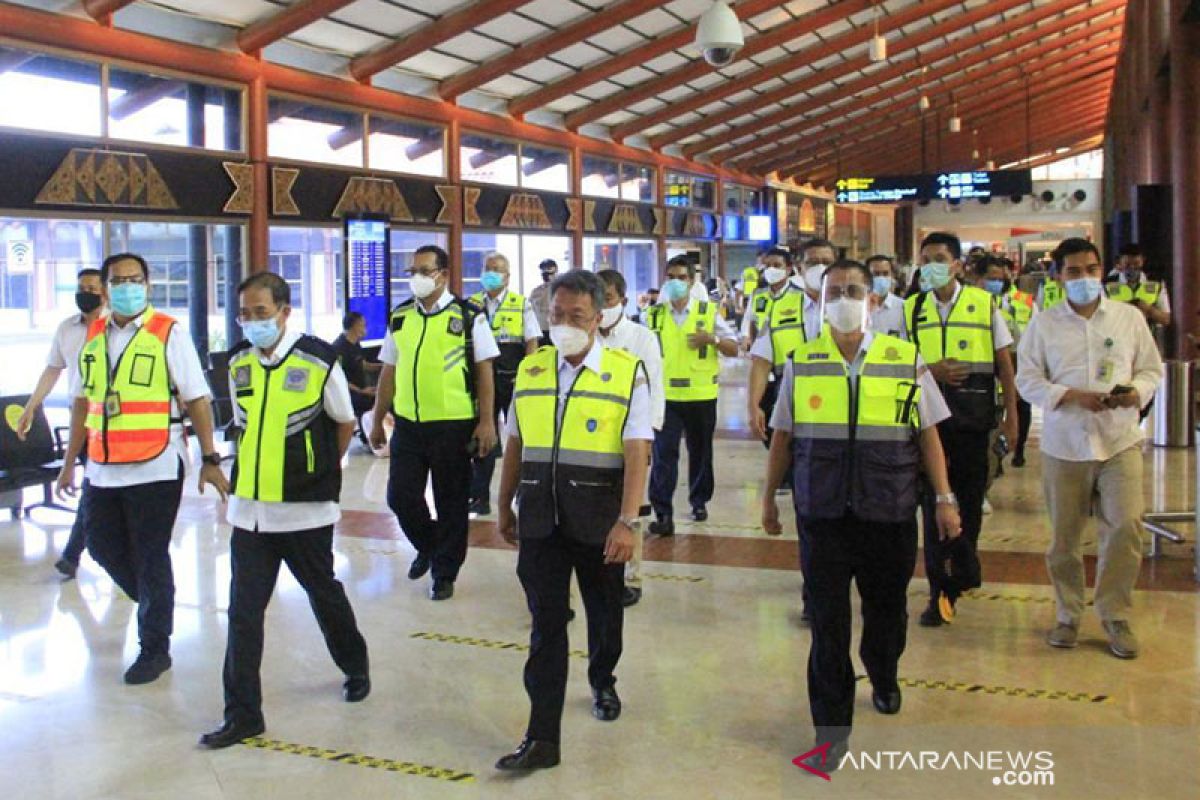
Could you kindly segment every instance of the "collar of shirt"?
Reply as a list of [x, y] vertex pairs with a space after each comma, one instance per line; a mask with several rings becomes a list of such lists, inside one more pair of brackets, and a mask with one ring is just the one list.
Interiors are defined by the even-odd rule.
[[881, 308], [883, 309], [902, 308], [904, 305], [904, 300], [894, 293], [889, 293], [882, 303]]
[[135, 330], [143, 326], [145, 312], [144, 311], [133, 318], [130, 322], [123, 326], [116, 324], [115, 315], [110, 315], [108, 319], [108, 327], [120, 331], [126, 331]]
[[931, 292], [939, 308], [946, 308], [952, 306], [958, 299], [962, 291], [963, 286], [961, 282], [955, 280], [955, 289], [953, 294], [949, 301], [943, 302], [935, 292]]
[[602, 333], [598, 328], [597, 333], [597, 340], [607, 340], [617, 338], [623, 331], [623, 326], [634, 324], [623, 313], [609, 331], [607, 335]]
[[558, 365], [558, 369], [560, 376], [564, 371], [577, 372], [581, 368], [586, 368], [598, 373], [600, 372], [603, 346], [597, 339], [594, 339], [591, 347], [578, 368], [569, 363], [560, 351], [557, 353]]
[[484, 297], [485, 303], [488, 311], [492, 312], [505, 302], [509, 289], [505, 288], [498, 296], [494, 298], [489, 294], [485, 292]]
[[1090, 319], [1084, 317], [1078, 313], [1072, 304], [1068, 301], [1058, 304], [1067, 311], [1063, 312], [1068, 315], [1087, 322], [1105, 316], [1111, 302], [1103, 293], [1101, 293], [1099, 303], [1095, 311]]
[[455, 297], [448, 287], [443, 290], [432, 311], [426, 311], [424, 304], [419, 300], [415, 300], [418, 311], [424, 315], [432, 315], [437, 313], [444, 309], [454, 301]]
[[265, 355], [258, 347], [251, 348], [264, 366], [273, 366], [279, 363], [291, 350], [301, 336], [300, 332], [285, 327], [284, 333], [270, 356]]

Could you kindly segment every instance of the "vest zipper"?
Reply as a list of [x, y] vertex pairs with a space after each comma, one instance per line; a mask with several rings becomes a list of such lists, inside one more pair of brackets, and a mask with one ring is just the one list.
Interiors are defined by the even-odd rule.
[[[555, 395], [556, 399], [555, 408], [554, 437], [551, 459], [551, 487], [555, 522], [558, 522], [557, 469], [560, 449], [561, 435], [561, 423], [565, 418], [574, 388], [586, 367], [581, 364], [579, 369], [576, 373], [565, 400], [561, 399], [559, 389], [560, 375], [557, 362], [558, 354], [555, 353]], [[562, 410], [559, 414], [559, 403], [562, 403]]]
[[267, 402], [272, 375], [272, 371], [264, 370], [263, 393], [259, 416], [259, 426], [256, 447], [254, 486], [254, 499], [259, 499], [259, 491], [261, 471], [262, 445], [264, 430], [263, 422], [265, 418]]
[[418, 372], [421, 350], [427, 329], [428, 318], [417, 309], [416, 311], [422, 320], [422, 329], [413, 358], [412, 380], [414, 412], [415, 422], [420, 422]]
[[[848, 474], [847, 478], [850, 483], [850, 491], [847, 497], [847, 508], [853, 509], [852, 502], [854, 479], [855, 450], [858, 418], [862, 377], [862, 369], [860, 368], [858, 380], [854, 380], [849, 365], [844, 365], [848, 387], [848, 396], [850, 400], [849, 419], [849, 429]], [[865, 368], [867, 359], [864, 353], [862, 368]]]

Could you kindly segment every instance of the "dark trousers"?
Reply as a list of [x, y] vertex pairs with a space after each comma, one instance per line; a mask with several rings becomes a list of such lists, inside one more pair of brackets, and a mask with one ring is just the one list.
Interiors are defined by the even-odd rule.
[[86, 544], [85, 496], [89, 490], [89, 482], [85, 479], [82, 484], [80, 499], [75, 518], [67, 543], [62, 552], [61, 558], [75, 565], [79, 563]]
[[717, 400], [683, 402], [667, 401], [662, 429], [655, 432], [652, 452], [653, 456], [649, 487], [649, 498], [656, 514], [664, 516], [673, 514], [673, 497], [678, 480], [680, 447], [681, 437], [685, 439], [688, 453], [689, 504], [694, 508], [706, 505], [712, 499], [714, 488], [713, 459], [713, 440], [716, 422]]
[[[982, 523], [982, 506], [988, 481], [990, 441], [990, 431], [948, 431], [943, 424], [938, 429], [945, 454], [951, 490], [958, 499], [963, 538], [969, 543], [972, 551], [976, 550]], [[924, 558], [926, 571], [930, 584], [931, 600], [935, 600], [945, 588], [946, 571], [937, 527], [935, 493], [926, 485], [922, 501]], [[952, 600], [958, 596], [952, 592]]]
[[[774, 430], [769, 423], [778, 398], [778, 392], [780, 381], [774, 380], [767, 384], [759, 406], [763, 411], [767, 419], [766, 434], [764, 445], [769, 451]], [[791, 490], [793, 482], [793, 466], [790, 460], [780, 486]]]
[[613, 673], [622, 651], [624, 564], [604, 564], [603, 545], [587, 545], [568, 538], [555, 529], [548, 538], [520, 540], [517, 573], [525, 592], [533, 621], [530, 652], [524, 671], [524, 683], [531, 702], [531, 712], [527, 735], [530, 739], [559, 742], [568, 671], [569, 648], [567, 631], [571, 572], [576, 574], [587, 618], [589, 663], [588, 678], [593, 690], [609, 688], [617, 683]]
[[1032, 422], [1032, 410], [1030, 404], [1023, 399], [1018, 398], [1017, 404], [1018, 416], [1018, 438], [1013, 451], [1015, 456], [1024, 457], [1025, 449]]
[[[455, 580], [467, 554], [469, 489], [471, 473], [471, 456], [467, 449], [476, 425], [475, 420], [417, 423], [397, 418], [391, 442], [390, 469], [387, 500], [406, 536], [419, 553], [430, 557], [432, 577], [436, 580]], [[425, 496], [426, 483], [431, 474], [437, 520], [431, 518]]]
[[873, 686], [882, 692], [898, 689], [898, 661], [906, 646], [907, 587], [915, 566], [917, 546], [916, 522], [888, 523], [861, 520], [849, 514], [841, 519], [827, 520], [806, 519], [803, 526], [810, 543], [810, 557], [804, 569], [805, 584], [811, 595], [812, 628], [808, 670], [808, 688], [811, 712], [819, 743], [847, 739], [852, 725], [856, 678], [850, 655], [852, 621], [851, 580], [856, 584], [862, 601], [863, 631], [858, 652]]
[[470, 497], [473, 500], [481, 500], [486, 501], [490, 499], [490, 487], [497, 459], [502, 453], [501, 429], [500, 419], [502, 414], [506, 420], [513, 394], [516, 374], [495, 372], [495, 411], [497, 435], [497, 444], [484, 458], [472, 458], [472, 471]]
[[264, 615], [275, 586], [281, 562], [285, 563], [305, 592], [334, 662], [348, 676], [368, 675], [367, 645], [357, 626], [355, 616], [342, 585], [334, 576], [332, 546], [333, 526], [303, 531], [259, 533], [235, 527], [231, 541], [232, 570], [227, 647], [224, 665], [225, 719], [231, 722], [262, 722], [262, 700], [260, 674], [264, 636]]
[[182, 463], [179, 477], [173, 480], [110, 488], [89, 485], [81, 500], [89, 553], [123, 591], [138, 604], [138, 632], [142, 651], [151, 654], [168, 653], [173, 624], [173, 612], [175, 588], [169, 547], [182, 493]]

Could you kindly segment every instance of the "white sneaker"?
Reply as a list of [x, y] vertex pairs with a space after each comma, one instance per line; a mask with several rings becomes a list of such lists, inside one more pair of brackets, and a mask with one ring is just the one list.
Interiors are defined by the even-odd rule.
[[989, 501], [985, 498], [982, 504], [982, 515], [989, 515], [993, 513], [993, 508]]

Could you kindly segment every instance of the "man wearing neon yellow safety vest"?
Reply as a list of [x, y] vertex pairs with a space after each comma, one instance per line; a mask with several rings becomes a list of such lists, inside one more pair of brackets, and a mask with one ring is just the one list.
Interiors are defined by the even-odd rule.
[[949, 540], [959, 536], [960, 524], [936, 425], [950, 414], [915, 346], [896, 337], [868, 332], [870, 316], [879, 301], [871, 292], [871, 274], [860, 262], [840, 261], [824, 277], [822, 318], [828, 323], [818, 338], [800, 345], [785, 366], [771, 424], [774, 429], [762, 502], [762, 525], [770, 536], [783, 532], [773, 489], [792, 462], [794, 503], [801, 535], [809, 540], [803, 571], [813, 614], [807, 685], [817, 745], [830, 745], [823, 755], [816, 752], [806, 763], [827, 772], [836, 768], [847, 751], [854, 710], [856, 678], [850, 654], [852, 618], [850, 583], [855, 582], [862, 600], [863, 632], [859, 652], [871, 682], [873, 706], [882, 714], [898, 714], [902, 700], [896, 670], [906, 642], [907, 588], [917, 557], [918, 472], [923, 467], [937, 497], [936, 536]]
[[141, 256], [126, 253], [109, 256], [100, 267], [104, 301], [113, 313], [92, 321], [80, 355], [80, 384], [72, 407], [70, 440], [57, 483], [58, 496], [74, 496], [74, 464], [86, 442], [88, 458], [85, 472], [87, 487], [81, 502], [88, 551], [138, 607], [139, 655], [123, 676], [128, 685], [152, 682], [171, 667], [170, 638], [173, 629], [174, 583], [169, 547], [182, 493], [183, 479], [190, 457], [183, 438], [183, 426], [178, 404], [182, 404], [195, 432], [202, 459], [198, 485], [201, 494], [209, 483], [223, 499], [228, 488], [214, 445], [210, 392], [195, 346], [173, 319], [149, 306], [150, 268]]
[[662, 291], [665, 300], [650, 310], [647, 325], [659, 340], [663, 357], [663, 373], [666, 404], [662, 429], [655, 433], [649, 495], [656, 517], [649, 527], [650, 532], [659, 535], [674, 535], [673, 498], [678, 480], [680, 439], [685, 436], [688, 453], [688, 497], [694, 521], [707, 520], [707, 505], [714, 492], [713, 459], [713, 438], [715, 431], [720, 364], [718, 355], [736, 356], [738, 347], [734, 330], [719, 316], [716, 303], [691, 299], [688, 294], [694, 268], [686, 256], [680, 255], [669, 261]]
[[[511, 400], [517, 368], [522, 358], [536, 350], [541, 336], [541, 327], [531, 305], [523, 296], [509, 290], [510, 266], [506, 255], [494, 252], [486, 255], [480, 281], [484, 290], [470, 297], [471, 302], [484, 311], [499, 349], [499, 356], [493, 361], [495, 398], [494, 407], [496, 414], [506, 413]], [[469, 512], [481, 515], [490, 514], [490, 487], [496, 459], [500, 452], [499, 442], [487, 455], [473, 460], [471, 494]]]
[[356, 419], [347, 379], [333, 346], [287, 327], [291, 309], [289, 284], [275, 273], [259, 272], [241, 283], [239, 321], [246, 338], [229, 352], [229, 381], [236, 427], [241, 430], [226, 518], [233, 528], [230, 546], [232, 570], [227, 647], [223, 673], [225, 705], [223, 725], [200, 738], [200, 746], [212, 749], [227, 747], [265, 731], [260, 674], [265, 613], [283, 562], [306, 593], [333, 660], [345, 676], [342, 695], [347, 702], [359, 702], [369, 695], [368, 652], [343, 586], [333, 574], [333, 526], [340, 518], [341, 461], [355, 430]]
[[592, 715], [602, 721], [615, 721], [622, 711], [614, 671], [622, 651], [624, 564], [631, 558], [641, 523], [637, 518], [645, 489], [648, 449], [652, 434], [651, 401], [645, 369], [637, 357], [625, 351], [603, 347], [596, 336], [605, 303], [605, 284], [593, 273], [572, 270], [552, 283], [550, 317], [552, 343], [523, 360], [518, 374], [512, 410], [506, 420], [506, 443], [499, 497], [499, 532], [508, 542], [519, 544], [517, 573], [524, 588], [533, 623], [523, 681], [532, 705], [525, 738], [516, 750], [497, 761], [497, 769], [525, 771], [558, 765], [560, 733], [568, 674], [569, 586], [573, 572], [577, 577], [588, 621], [588, 678], [593, 698]]
[[[369, 444], [378, 450], [387, 443], [383, 427], [384, 413], [393, 412], [396, 425], [391, 439], [388, 503], [417, 552], [407, 576], [414, 581], [432, 570], [431, 600], [442, 601], [453, 597], [455, 581], [467, 554], [471, 458], [488, 454], [496, 443], [492, 360], [500, 354], [486, 316], [475, 304], [459, 299], [449, 291], [449, 255], [440, 247], [426, 244], [415, 251], [409, 273], [413, 298], [399, 305], [391, 314], [390, 332], [380, 351], [381, 371]], [[424, 492], [431, 475], [437, 520], [431, 519]]]
[[930, 603], [919, 619], [922, 626], [935, 627], [951, 621], [957, 599], [968, 588], [979, 585], [978, 562], [975, 552], [982, 523], [983, 504], [988, 481], [991, 432], [997, 426], [997, 379], [1003, 390], [1004, 415], [1001, 430], [1010, 443], [1016, 440], [1018, 425], [1011, 334], [988, 292], [960, 281], [964, 267], [960, 239], [952, 234], [938, 232], [927, 235], [921, 244], [921, 276], [930, 288], [906, 299], [907, 340], [916, 344], [934, 376], [952, 413], [938, 428], [947, 460], [951, 486], [960, 503], [964, 536], [956, 557], [938, 541], [933, 493], [926, 491], [923, 500], [925, 566], [930, 585]]
[[1110, 300], [1131, 304], [1141, 312], [1151, 326], [1152, 331], [1158, 326], [1168, 326], [1171, 321], [1171, 309], [1167, 289], [1161, 281], [1153, 281], [1145, 279], [1145, 257], [1142, 248], [1136, 244], [1127, 244], [1121, 248], [1117, 265], [1117, 276], [1105, 282], [1106, 295]]

